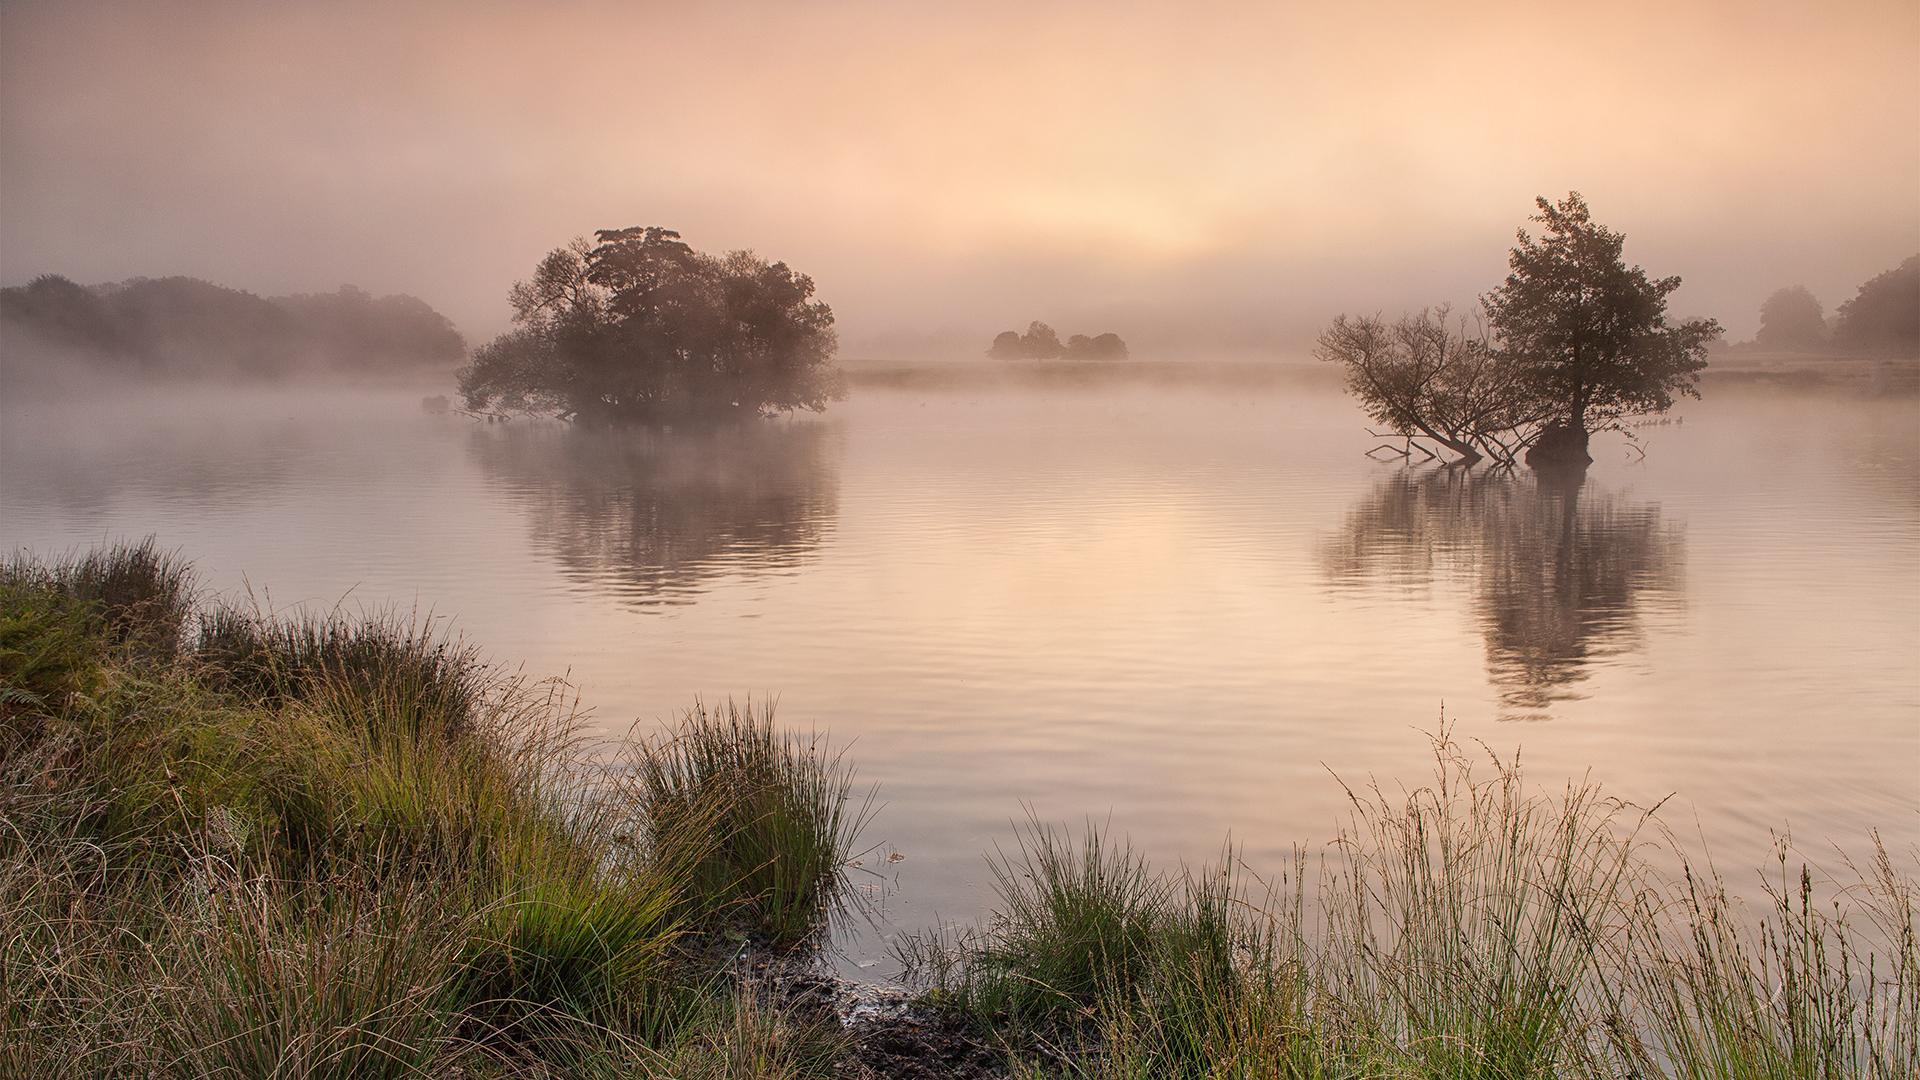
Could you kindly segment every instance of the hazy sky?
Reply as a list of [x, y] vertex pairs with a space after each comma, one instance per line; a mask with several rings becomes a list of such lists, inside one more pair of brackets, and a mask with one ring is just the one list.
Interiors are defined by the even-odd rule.
[[10, 284], [50, 270], [88, 282], [181, 272], [265, 293], [330, 289], [342, 282], [423, 296], [477, 336], [505, 324], [505, 289], [549, 247], [598, 227], [668, 224], [701, 248], [750, 247], [813, 274], [853, 356], [886, 350], [886, 335], [975, 338], [1040, 317], [1067, 332], [1113, 330], [1149, 346], [1177, 334], [1219, 343], [1292, 343], [1335, 312], [1469, 300], [1500, 281], [1506, 249], [1536, 194], [1583, 190], [1600, 220], [1627, 233], [1629, 260], [1687, 278], [1676, 311], [1719, 316], [1739, 338], [1752, 334], [1759, 301], [1775, 286], [1805, 282], [1832, 310], [1865, 278], [1920, 250], [1920, 3], [1301, 4], [931, 3], [709, 5], [582, 4], [106, 3], [0, 0], [0, 277]]

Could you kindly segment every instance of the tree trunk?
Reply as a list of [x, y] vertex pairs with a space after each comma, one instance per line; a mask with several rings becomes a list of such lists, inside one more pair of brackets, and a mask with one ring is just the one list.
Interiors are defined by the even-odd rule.
[[1526, 453], [1526, 463], [1535, 470], [1562, 469], [1570, 467], [1584, 468], [1592, 460], [1588, 452], [1589, 436], [1583, 427], [1564, 423], [1549, 425]]
[[1425, 422], [1415, 416], [1414, 424], [1425, 435], [1461, 456], [1460, 464], [1471, 465], [1482, 459], [1482, 453], [1469, 442], [1451, 437], [1441, 433]]

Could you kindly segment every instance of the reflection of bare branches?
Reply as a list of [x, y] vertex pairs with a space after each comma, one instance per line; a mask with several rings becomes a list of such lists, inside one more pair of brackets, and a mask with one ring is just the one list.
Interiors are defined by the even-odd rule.
[[643, 604], [684, 602], [714, 575], [764, 573], [799, 565], [831, 529], [838, 503], [837, 430], [823, 423], [755, 423], [689, 432], [515, 426], [475, 429], [470, 446], [482, 469], [527, 510], [536, 544], [551, 551], [570, 572]]
[[1509, 718], [1549, 714], [1557, 702], [1576, 699], [1593, 661], [1639, 647], [1638, 613], [1647, 598], [1677, 595], [1684, 552], [1677, 526], [1663, 522], [1657, 505], [1628, 503], [1605, 489], [1584, 489], [1577, 478], [1563, 482], [1452, 469], [1403, 470], [1388, 477], [1349, 516], [1343, 531], [1323, 552], [1327, 574], [1336, 582], [1362, 584], [1380, 580], [1423, 583], [1443, 575], [1470, 580], [1486, 645], [1488, 669]]

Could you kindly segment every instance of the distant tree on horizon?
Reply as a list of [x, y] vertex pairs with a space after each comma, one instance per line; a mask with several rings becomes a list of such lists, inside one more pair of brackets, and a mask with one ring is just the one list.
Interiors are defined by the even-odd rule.
[[42, 274], [23, 286], [0, 289], [0, 323], [41, 343], [73, 350], [92, 361], [122, 352], [125, 347], [118, 322], [98, 291], [78, 284], [59, 274]]
[[1116, 333], [1105, 332], [1093, 337], [1092, 348], [1094, 356], [1101, 359], [1125, 359], [1130, 355], [1129, 350], [1124, 341]]
[[185, 276], [143, 277], [87, 287], [59, 275], [42, 275], [25, 286], [0, 289], [0, 325], [26, 347], [9, 350], [29, 368], [76, 363], [101, 369], [160, 375], [278, 376], [311, 369], [365, 369], [455, 364], [465, 353], [465, 341], [447, 318], [416, 297], [401, 295], [376, 297], [350, 284], [331, 294], [267, 297]]
[[1764, 301], [1760, 310], [1760, 327], [1755, 337], [1756, 344], [1769, 349], [1811, 351], [1822, 349], [1828, 344], [1828, 332], [1822, 306], [1814, 295], [1802, 284], [1778, 289]]
[[1060, 357], [1077, 360], [1104, 360], [1123, 359], [1128, 356], [1127, 346], [1117, 334], [1106, 332], [1093, 337], [1075, 333], [1062, 345], [1056, 331], [1046, 323], [1037, 320], [1032, 322], [1024, 335], [1011, 330], [999, 332], [985, 354], [991, 358], [1003, 360], [1028, 359], [1042, 360]]
[[1114, 360], [1127, 358], [1128, 350], [1123, 340], [1116, 334], [1109, 332], [1092, 337], [1082, 334], [1071, 335], [1066, 345], [1065, 354], [1069, 359], [1092, 360]]
[[334, 358], [337, 367], [380, 368], [412, 364], [444, 366], [459, 364], [466, 356], [466, 342], [450, 320], [420, 299], [403, 294], [379, 297], [348, 283], [332, 293], [303, 294], [274, 298], [270, 301], [293, 315], [302, 325], [305, 335]]
[[1878, 275], [1861, 285], [1856, 296], [1841, 304], [1836, 313], [1833, 335], [1834, 344], [1845, 349], [1878, 354], [1905, 356], [1920, 356], [1920, 254], [1905, 259], [1898, 267]]
[[1049, 359], [1061, 356], [1064, 350], [1056, 331], [1046, 323], [1036, 320], [1031, 322], [1026, 332], [1021, 339], [1023, 355], [1031, 359]]

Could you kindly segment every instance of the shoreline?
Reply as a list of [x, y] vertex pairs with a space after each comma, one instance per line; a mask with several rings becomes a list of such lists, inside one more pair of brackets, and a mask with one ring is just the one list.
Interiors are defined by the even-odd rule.
[[[1095, 825], [1076, 833], [1030, 818], [1011, 847], [988, 858], [998, 905], [979, 925], [931, 927], [895, 941], [904, 982], [861, 984], [824, 970], [833, 925], [858, 910], [847, 877], [874, 808], [842, 755], [747, 706], [694, 707], [667, 729], [590, 752], [563, 684], [504, 675], [463, 641], [389, 615], [283, 614], [199, 602], [191, 569], [146, 541], [45, 563], [15, 559], [0, 574], [0, 818], [0, 1070], [402, 1076], [451, 1071], [494, 1080], [555, 1075], [715, 1076], [856, 1077], [1371, 1075], [1416, 1072], [1613, 1077], [1739, 1061], [1758, 1070], [1814, 1052], [1827, 1070], [1890, 1077], [1920, 1061], [1920, 874], [1881, 848], [1842, 879], [1816, 878], [1797, 850], [1779, 847], [1769, 907], [1732, 902], [1710, 862], [1661, 871], [1641, 853], [1677, 843], [1656, 816], [1579, 782], [1557, 795], [1523, 778], [1518, 761], [1431, 732], [1432, 773], [1423, 783], [1349, 790], [1354, 816], [1310, 870], [1305, 850], [1267, 879], [1228, 854], [1215, 866], [1169, 870]], [[1889, 981], [1864, 988], [1853, 973], [1872, 968]]]

